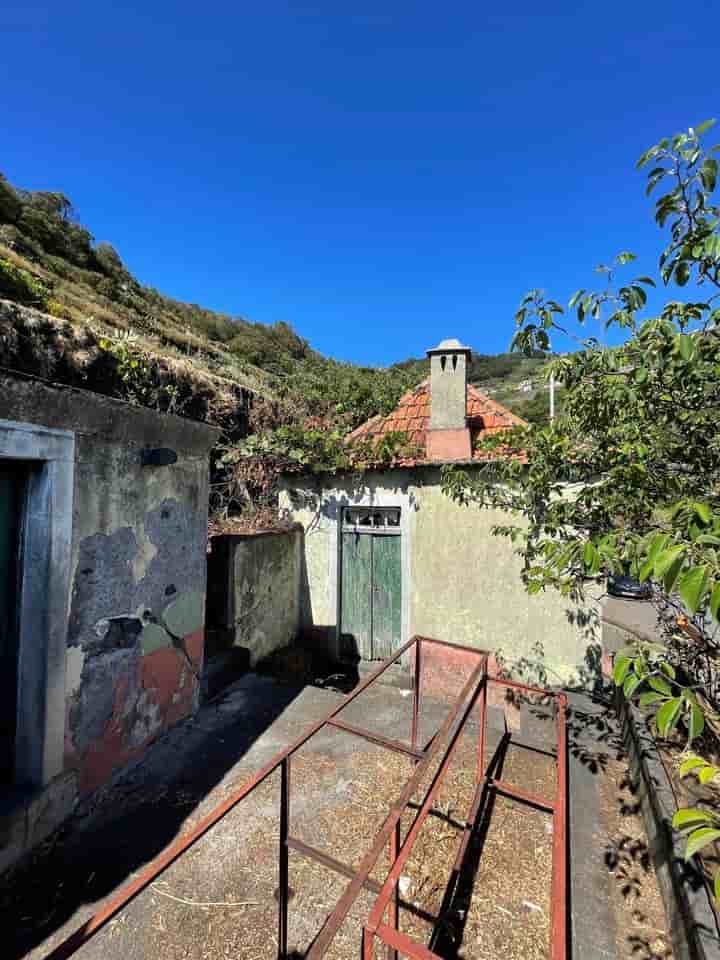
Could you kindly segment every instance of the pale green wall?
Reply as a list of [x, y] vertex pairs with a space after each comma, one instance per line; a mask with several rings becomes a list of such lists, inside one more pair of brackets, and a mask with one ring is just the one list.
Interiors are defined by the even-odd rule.
[[516, 662], [516, 672], [533, 677], [544, 668], [548, 683], [578, 679], [588, 683], [599, 666], [599, 629], [596, 603], [588, 598], [581, 607], [552, 590], [532, 597], [526, 593], [521, 580], [522, 562], [507, 539], [493, 536], [491, 527], [509, 520], [502, 512], [457, 506], [441, 492], [439, 471], [435, 467], [367, 473], [363, 476], [327, 478], [325, 487], [315, 479], [286, 478], [279, 506], [304, 527], [304, 619], [306, 628], [337, 626], [337, 581], [339, 508], [343, 504], [399, 505], [402, 510], [403, 559], [403, 639], [418, 634], [501, 652], [508, 663]]

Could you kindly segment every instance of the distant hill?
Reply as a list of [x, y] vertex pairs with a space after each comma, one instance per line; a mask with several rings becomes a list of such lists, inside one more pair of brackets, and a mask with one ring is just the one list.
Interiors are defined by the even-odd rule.
[[[542, 422], [548, 419], [549, 405], [548, 389], [544, 376], [549, 357], [541, 353], [528, 357], [515, 353], [488, 355], [473, 352], [467, 376], [470, 382], [518, 415], [532, 422]], [[397, 368], [410, 374], [411, 379], [421, 379], [429, 374], [428, 360], [413, 358], [397, 364]], [[560, 398], [556, 394], [556, 405]]]

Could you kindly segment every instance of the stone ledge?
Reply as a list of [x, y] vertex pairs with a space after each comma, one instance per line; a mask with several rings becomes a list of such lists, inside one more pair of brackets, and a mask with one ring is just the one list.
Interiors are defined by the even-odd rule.
[[720, 960], [720, 936], [708, 889], [695, 861], [686, 862], [684, 858], [684, 840], [672, 827], [672, 819], [677, 807], [671, 784], [644, 716], [637, 707], [618, 697], [617, 707], [622, 727], [623, 739], [628, 753], [631, 771], [639, 786], [639, 797], [651, 853], [672, 936], [675, 960]]

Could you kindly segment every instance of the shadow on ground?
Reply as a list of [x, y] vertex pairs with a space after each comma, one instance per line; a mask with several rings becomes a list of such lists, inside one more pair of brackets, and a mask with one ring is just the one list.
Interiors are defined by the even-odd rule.
[[[177, 725], [148, 750], [140, 763], [82, 803], [73, 817], [17, 866], [0, 877], [0, 920], [4, 934], [3, 956], [10, 960], [18, 960], [55, 933], [78, 911], [78, 924], [91, 912], [87, 906], [102, 900], [161, 852], [183, 829], [183, 825], [208, 795], [227, 779], [238, 787], [249, 774], [232, 771], [255, 742], [284, 712], [306, 687], [297, 683], [279, 683], [270, 678], [249, 674], [202, 708], [199, 714]], [[316, 685], [343, 690], [353, 688], [353, 677], [336, 675], [319, 679]], [[319, 718], [329, 708], [319, 689], [315, 712]], [[298, 731], [288, 731], [288, 742]]]

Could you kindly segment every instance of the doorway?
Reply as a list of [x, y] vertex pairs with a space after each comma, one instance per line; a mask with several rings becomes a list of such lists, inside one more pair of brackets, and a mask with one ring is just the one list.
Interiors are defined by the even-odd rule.
[[15, 754], [17, 730], [19, 643], [19, 608], [23, 519], [28, 473], [27, 466], [20, 461], [0, 460], [0, 785], [9, 785], [15, 780]]
[[340, 651], [343, 658], [359, 658], [365, 660], [375, 660], [387, 658], [400, 646], [402, 606], [401, 542], [400, 507], [345, 507], [342, 518], [340, 631]]

